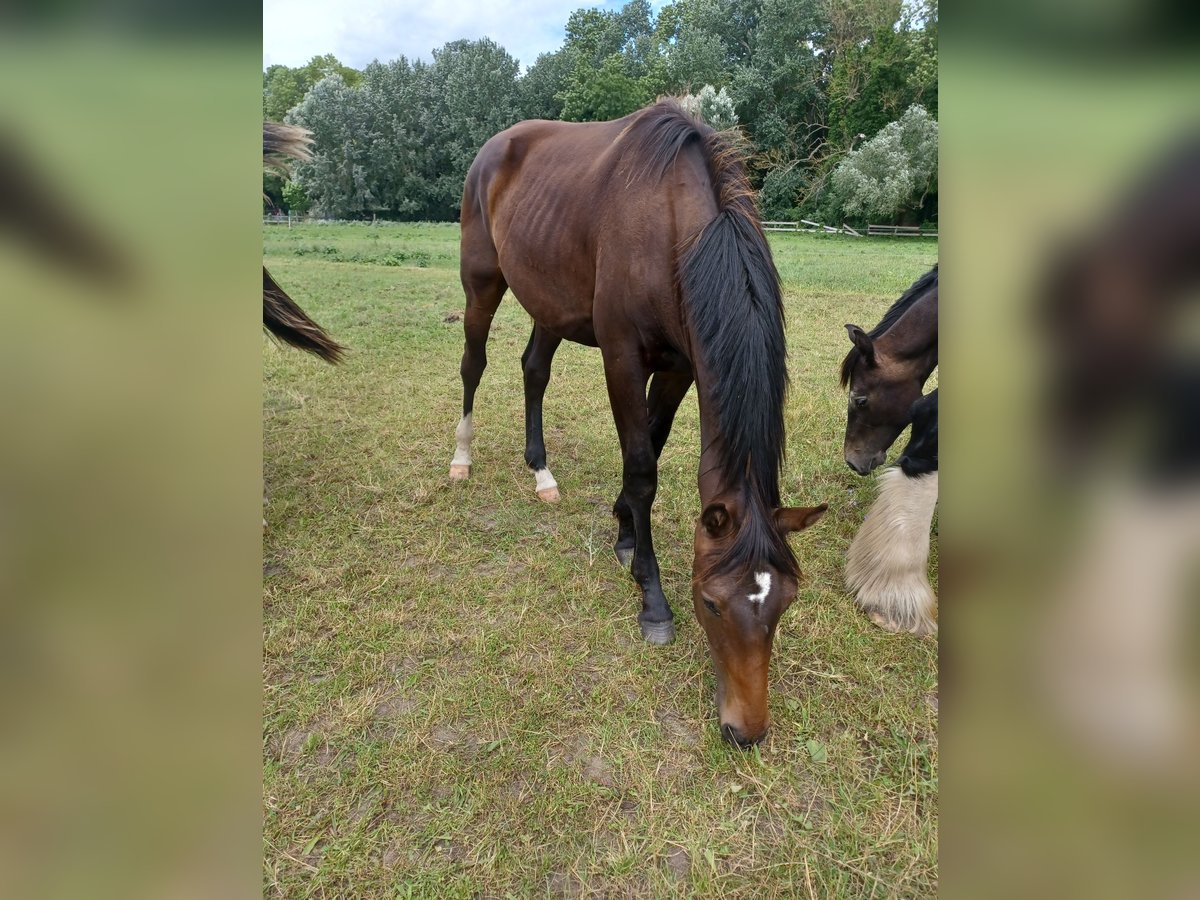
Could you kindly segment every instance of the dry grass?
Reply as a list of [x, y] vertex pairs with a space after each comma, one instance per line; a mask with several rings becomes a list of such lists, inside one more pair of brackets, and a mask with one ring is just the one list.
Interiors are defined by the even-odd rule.
[[457, 281], [457, 228], [451, 225], [325, 226], [265, 229], [267, 264], [300, 304], [351, 350], [340, 368], [264, 343], [264, 471], [270, 498], [264, 555], [264, 891], [273, 896], [467, 897], [588, 896], [929, 896], [937, 886], [937, 643], [884, 633], [864, 620], [840, 586], [843, 556], [874, 490], [840, 461], [845, 397], [836, 385], [847, 320], [867, 326], [936, 258], [936, 243], [781, 235], [771, 239], [786, 287], [792, 372], [785, 502], [832, 505], [824, 522], [794, 539], [808, 581], [780, 626], [771, 678], [772, 733], [749, 754], [729, 748], [717, 732], [706, 646], [688, 599], [698, 440], [695, 402], [686, 400], [662, 461], [654, 521], [665, 590], [677, 612], [678, 639], [666, 649], [642, 644], [636, 622], [638, 590], [610, 553], [616, 530], [609, 511], [619, 483], [619, 455], [597, 352], [565, 344], [556, 358], [545, 410], [549, 459], [564, 496], [556, 508], [540, 504], [524, 462], [519, 358], [528, 336], [528, 318], [510, 296], [497, 315], [475, 413], [474, 476], [466, 485], [447, 481], [460, 405], [461, 322], [447, 321], [464, 305]]

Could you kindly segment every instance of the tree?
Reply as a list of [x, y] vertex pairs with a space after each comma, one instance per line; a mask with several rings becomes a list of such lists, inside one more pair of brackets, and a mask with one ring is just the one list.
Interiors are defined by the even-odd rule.
[[522, 119], [560, 119], [562, 112], [562, 101], [559, 96], [567, 87], [574, 65], [574, 59], [565, 48], [552, 53], [542, 53], [519, 81], [520, 108]]
[[356, 70], [343, 64], [332, 54], [313, 57], [304, 67], [292, 68], [281, 65], [273, 65], [264, 72], [264, 94], [263, 109], [264, 119], [281, 123], [289, 111], [301, 102], [315, 84], [330, 74], [339, 74], [347, 85], [354, 86], [361, 80], [361, 74]]
[[489, 138], [520, 120], [521, 99], [518, 84], [519, 63], [493, 40], [485, 38], [476, 41], [460, 40], [451, 42], [434, 52], [434, 62], [427, 70], [421, 86], [418, 117], [426, 150], [426, 177], [430, 186], [429, 213], [441, 218], [457, 217], [467, 172], [478, 151]]
[[858, 150], [852, 151], [833, 173], [832, 184], [834, 195], [846, 217], [886, 218], [890, 220], [923, 208], [930, 193], [936, 193], [938, 124], [922, 106], [912, 105], [898, 121], [888, 124]]
[[622, 117], [644, 106], [651, 98], [643, 83], [625, 73], [621, 54], [614, 54], [605, 59], [598, 70], [591, 70], [581, 66], [576, 69], [562, 94], [562, 119], [569, 121], [603, 121]]
[[364, 101], [364, 92], [348, 86], [340, 74], [332, 74], [319, 81], [287, 116], [287, 121], [305, 126], [314, 134], [313, 159], [294, 168], [293, 179], [305, 192], [317, 214], [330, 217], [350, 217], [374, 208], [376, 198], [371, 189], [373, 130], [369, 106]]
[[722, 130], [734, 127], [738, 122], [732, 99], [723, 87], [719, 92], [711, 85], [705, 85], [697, 94], [685, 94], [680, 100], [681, 107], [690, 114], [701, 119], [714, 128]]

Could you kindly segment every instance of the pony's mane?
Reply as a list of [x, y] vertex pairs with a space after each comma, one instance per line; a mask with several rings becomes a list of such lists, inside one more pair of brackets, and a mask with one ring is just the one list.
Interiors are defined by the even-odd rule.
[[659, 182], [686, 148], [694, 147], [707, 165], [719, 209], [717, 216], [686, 241], [680, 252], [677, 273], [687, 324], [712, 380], [709, 391], [720, 433], [719, 462], [731, 488], [742, 488], [745, 511], [739, 530], [714, 568], [726, 572], [766, 563], [793, 576], [799, 574], [796, 558], [774, 521], [774, 511], [780, 504], [780, 474], [785, 452], [784, 407], [788, 385], [782, 294], [779, 277], [760, 223], [753, 190], [747, 177], [742, 155], [730, 137], [691, 117], [669, 98], [633, 115], [618, 139], [629, 178]]
[[[889, 308], [880, 321], [868, 334], [873, 340], [882, 336], [932, 287], [937, 286], [938, 272], [938, 264], [935, 263], [932, 269], [920, 278]], [[861, 354], [857, 346], [852, 346], [841, 364], [840, 381], [842, 387], [848, 386], [852, 374], [859, 361]]]

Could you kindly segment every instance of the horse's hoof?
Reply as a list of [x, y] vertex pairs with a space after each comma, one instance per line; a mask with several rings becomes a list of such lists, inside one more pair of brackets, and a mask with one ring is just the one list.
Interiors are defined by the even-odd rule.
[[664, 622], [655, 622], [639, 621], [641, 632], [645, 641], [654, 645], [665, 645], [671, 643], [675, 636], [675, 627], [672, 619]]
[[629, 568], [634, 555], [634, 547], [629, 547], [615, 546], [614, 550], [617, 560], [622, 567]]
[[884, 630], [893, 633], [900, 633], [903, 629], [896, 623], [881, 613], [876, 611], [868, 612], [868, 617], [872, 623]]
[[544, 502], [553, 504], [559, 502], [560, 498], [560, 493], [557, 487], [548, 487], [550, 488], [540, 489], [536, 491], [538, 498]]
[[450, 467], [450, 479], [456, 481], [461, 481], [469, 479], [470, 473], [470, 465], [452, 464]]

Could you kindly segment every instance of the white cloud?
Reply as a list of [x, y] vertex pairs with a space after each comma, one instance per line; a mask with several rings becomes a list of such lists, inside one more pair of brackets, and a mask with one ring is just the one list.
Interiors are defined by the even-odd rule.
[[315, 55], [332, 53], [345, 64], [360, 69], [373, 60], [389, 61], [403, 55], [411, 59], [432, 60], [431, 51], [454, 39], [490, 37], [528, 68], [540, 53], [553, 51], [562, 45], [567, 18], [574, 9], [592, 5], [618, 9], [624, 0], [590, 3], [586, 0], [510, 0], [491, 4], [477, 0], [430, 0], [420, 3], [379, 0], [263, 0], [264, 66], [278, 63], [293, 66], [302, 65]]

